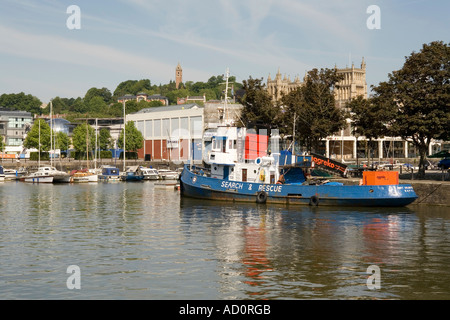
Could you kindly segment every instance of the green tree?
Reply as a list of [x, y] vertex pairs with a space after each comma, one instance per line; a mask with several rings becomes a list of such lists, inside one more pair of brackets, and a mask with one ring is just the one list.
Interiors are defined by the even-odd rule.
[[424, 44], [421, 51], [412, 53], [406, 60], [402, 68], [389, 74], [389, 81], [380, 83], [374, 90], [376, 99], [392, 110], [392, 116], [388, 124], [392, 135], [411, 140], [418, 150], [420, 155], [419, 168], [419, 177], [425, 177], [425, 162], [431, 140], [449, 136], [450, 112], [450, 45], [441, 41], [437, 41], [429, 44]]
[[[131, 101], [126, 101], [126, 103], [125, 110], [126, 114], [134, 113], [138, 111], [139, 111], [138, 102], [135, 100], [129, 100]], [[122, 105], [122, 117], [123, 115], [123, 103]]]
[[23, 144], [25, 148], [34, 148], [40, 150], [41, 152], [45, 152], [50, 150], [51, 143], [50, 142], [50, 127], [43, 118], [35, 120], [33, 125], [28, 133], [26, 138]]
[[16, 110], [21, 110], [29, 112], [40, 115], [42, 111], [40, 107], [41, 107], [42, 103], [38, 98], [33, 96], [29, 94], [25, 95], [26, 94], [22, 92], [17, 94], [14, 93], [10, 94], [2, 94], [0, 97], [0, 106], [11, 109]]
[[283, 115], [285, 126], [283, 129], [286, 132], [292, 132], [295, 118], [295, 134], [297, 139], [310, 151], [318, 149], [320, 141], [344, 128], [346, 124], [346, 115], [344, 111], [336, 106], [335, 100], [333, 92], [336, 84], [340, 79], [336, 72], [336, 69], [314, 69], [308, 72], [304, 85], [291, 92], [282, 98], [283, 110]]
[[272, 100], [266, 89], [262, 79], [254, 79], [250, 77], [249, 79], [243, 81], [243, 89], [245, 90], [245, 94], [239, 102], [244, 106], [241, 115], [241, 121], [243, 126], [252, 126], [257, 123], [260, 123], [266, 125], [272, 125], [273, 127], [277, 127], [277, 119], [279, 119], [280, 113], [279, 108], [273, 105]]
[[[144, 139], [142, 134], [135, 126], [134, 122], [132, 121], [128, 121], [125, 127], [125, 140], [126, 146], [125, 151], [133, 151], [135, 152], [143, 147]], [[123, 145], [124, 135], [124, 130], [122, 130], [119, 136], [118, 143], [119, 148], [125, 149], [124, 148], [124, 143]]]
[[60, 131], [61, 132], [56, 133], [55, 142], [55, 149], [66, 150], [68, 150], [70, 146], [70, 140], [69, 136], [65, 133]]
[[5, 136], [0, 136], [0, 149], [1, 153], [4, 153], [5, 144], [4, 137]]
[[114, 141], [112, 139], [110, 132], [107, 128], [102, 128], [101, 130], [100, 128], [98, 140], [99, 140], [99, 146], [101, 150], [105, 150], [109, 149], [114, 145]]
[[85, 113], [88, 111], [88, 107], [80, 97], [76, 99], [75, 99], [69, 108], [69, 111], [81, 114]]
[[[66, 112], [67, 110], [68, 112], [68, 107], [63, 99], [58, 96], [51, 100], [52, 106], [52, 113], [55, 114], [61, 114]], [[45, 113], [49, 114], [50, 112], [50, 103], [48, 103], [46, 108], [44, 110]]]
[[100, 97], [103, 101], [106, 105], [107, 104], [112, 102], [112, 95], [109, 89], [108, 89], [104, 87], [100, 89], [93, 87], [86, 92], [84, 99], [84, 102], [88, 104], [90, 103], [91, 99], [95, 98], [96, 97]]
[[101, 96], [93, 96], [87, 103], [86, 101], [84, 102], [87, 106], [87, 112], [99, 114], [104, 113], [107, 107], [107, 105]]
[[135, 95], [141, 92], [149, 93], [147, 92], [152, 89], [151, 83], [149, 79], [143, 79], [141, 80], [128, 80], [120, 83], [115, 90], [113, 95], [115, 99], [116, 99], [127, 94]]
[[72, 141], [74, 147], [77, 152], [81, 152], [86, 153], [86, 150], [91, 151], [95, 148], [95, 132], [94, 128], [86, 123], [84, 123], [79, 125], [73, 130]]
[[386, 107], [386, 105], [373, 98], [366, 99], [359, 95], [358, 97], [351, 100], [346, 106], [350, 111], [350, 115], [352, 122], [352, 132], [354, 136], [367, 138], [369, 143], [365, 146], [371, 149], [373, 146], [373, 140], [386, 136], [389, 132], [387, 124], [392, 117], [392, 111]]

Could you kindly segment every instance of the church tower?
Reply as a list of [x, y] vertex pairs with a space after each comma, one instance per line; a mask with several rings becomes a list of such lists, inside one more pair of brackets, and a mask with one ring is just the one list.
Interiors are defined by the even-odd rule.
[[182, 69], [180, 64], [179, 62], [176, 68], [176, 75], [175, 79], [176, 85], [176, 89], [180, 89], [179, 88], [180, 83], [182, 83]]

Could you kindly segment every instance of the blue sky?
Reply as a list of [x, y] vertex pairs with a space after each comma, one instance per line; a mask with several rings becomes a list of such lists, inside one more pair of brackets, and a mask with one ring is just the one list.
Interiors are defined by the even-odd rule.
[[[175, 68], [178, 62], [183, 66], [183, 81], [206, 81], [213, 75], [224, 74], [227, 68], [240, 81], [253, 77], [267, 79], [269, 73], [274, 76], [278, 70], [292, 79], [297, 75], [301, 77], [311, 68], [334, 67], [342, 68], [354, 63], [359, 66], [363, 56], [367, 64], [367, 82], [369, 86], [386, 80], [389, 73], [402, 67], [405, 57], [421, 49], [422, 45], [437, 40], [450, 41], [450, 2], [446, 0], [386, 0], [382, 1], [350, 0], [345, 1], [325, 0], [192, 0], [188, 1], [168, 0], [111, 0], [107, 1], [1, 0], [0, 19], [0, 94], [23, 92], [34, 95], [46, 103], [53, 97], [82, 97], [90, 87], [106, 87], [113, 92], [119, 83], [126, 80], [150, 79], [153, 84], [164, 84], [175, 79]], [[70, 15], [66, 12], [69, 5], [77, 5], [81, 11], [81, 29], [70, 30], [65, 24]], [[371, 4], [380, 7], [381, 29], [369, 30], [366, 21], [371, 15], [365, 11]]]

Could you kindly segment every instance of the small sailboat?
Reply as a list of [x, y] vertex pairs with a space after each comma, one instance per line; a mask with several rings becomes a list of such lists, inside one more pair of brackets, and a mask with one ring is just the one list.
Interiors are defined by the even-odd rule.
[[[90, 170], [89, 167], [89, 130], [87, 122], [86, 123], [86, 147], [87, 165], [87, 169], [76, 170], [72, 171], [71, 176], [71, 182], [74, 183], [98, 182], [98, 175], [96, 171], [97, 170]], [[96, 164], [96, 160], [95, 158], [95, 162]]]

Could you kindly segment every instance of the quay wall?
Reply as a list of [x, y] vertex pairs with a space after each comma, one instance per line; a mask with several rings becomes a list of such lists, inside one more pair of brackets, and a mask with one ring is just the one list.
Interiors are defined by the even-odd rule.
[[[416, 181], [411, 183], [415, 191], [419, 198], [411, 205], [429, 205], [446, 206], [450, 207], [450, 186], [450, 182], [444, 181], [441, 182], [437, 181], [422, 181]], [[449, 209], [449, 215], [450, 213], [450, 208]]]

